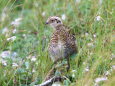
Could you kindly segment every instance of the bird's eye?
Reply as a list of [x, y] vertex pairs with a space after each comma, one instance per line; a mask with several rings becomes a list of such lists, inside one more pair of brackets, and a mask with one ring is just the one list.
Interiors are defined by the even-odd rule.
[[51, 20], [51, 22], [54, 22], [54, 20]]
[[57, 23], [60, 23], [62, 21], [57, 21]]

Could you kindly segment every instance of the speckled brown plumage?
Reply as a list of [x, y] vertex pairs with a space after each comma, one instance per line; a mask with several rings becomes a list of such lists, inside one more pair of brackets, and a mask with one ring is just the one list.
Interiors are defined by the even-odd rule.
[[56, 62], [60, 59], [64, 59], [63, 58], [67, 59], [68, 63], [68, 68], [69, 66], [69, 57], [74, 54], [77, 53], [77, 47], [75, 42], [76, 40], [75, 36], [71, 33], [70, 29], [64, 25], [62, 23], [61, 19], [56, 18], [58, 17], [54, 18], [56, 17], [50, 17], [52, 18], [48, 19], [47, 23], [48, 21], [48, 25], [50, 21], [50, 26], [51, 24], [54, 29], [53, 34], [52, 34], [48, 49], [49, 54], [51, 58], [54, 62]]

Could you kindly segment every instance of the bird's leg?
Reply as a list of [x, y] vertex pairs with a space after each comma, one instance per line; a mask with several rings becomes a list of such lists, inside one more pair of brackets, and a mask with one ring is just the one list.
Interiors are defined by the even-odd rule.
[[70, 60], [68, 56], [67, 58], [67, 71], [69, 71], [70, 67], [70, 61], [69, 63]]
[[[70, 59], [69, 56], [66, 58], [67, 62], [67, 71], [69, 71], [70, 67], [70, 61], [69, 63]], [[63, 58], [58, 58], [58, 59], [54, 61], [53, 65], [55, 66], [55, 64], [58, 64], [56, 63], [63, 60]]]

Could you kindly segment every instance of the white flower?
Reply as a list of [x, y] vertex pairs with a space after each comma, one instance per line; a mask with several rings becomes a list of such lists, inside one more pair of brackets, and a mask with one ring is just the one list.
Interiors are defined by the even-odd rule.
[[0, 55], [3, 59], [4, 58], [9, 57], [11, 52], [9, 51], [3, 51]]
[[3, 27], [2, 34], [8, 33], [8, 28], [6, 26], [4, 29]]
[[72, 70], [72, 72], [76, 72], [76, 70]]
[[42, 16], [45, 16], [46, 14], [46, 12], [42, 12]]
[[14, 59], [18, 54], [15, 52], [7, 51], [3, 51], [0, 55], [0, 57], [5, 58], [10, 58]]
[[72, 70], [72, 77], [74, 78], [75, 77], [75, 73], [78, 72], [76, 70]]
[[93, 37], [96, 38], [96, 34], [94, 34]]
[[111, 60], [115, 59], [115, 56], [112, 52], [111, 59]]
[[33, 73], [37, 71], [35, 70], [34, 68], [32, 71]]
[[115, 65], [112, 65], [112, 69], [115, 70]]
[[96, 83], [100, 83], [99, 82], [107, 80], [107, 77], [99, 77], [101, 78], [96, 78], [95, 81]]
[[16, 33], [18, 31], [15, 29], [11, 32]]
[[73, 73], [72, 75], [73, 79], [75, 77], [75, 73]]
[[60, 82], [56, 82], [51, 85], [53, 86], [62, 86]]
[[16, 38], [16, 36], [11, 36], [13, 37], [7, 38], [7, 41], [11, 41], [10, 40], [14, 41]]
[[100, 15], [99, 17], [98, 15], [96, 18], [96, 21], [100, 21], [101, 19]]
[[5, 66], [7, 66], [7, 61], [3, 60], [0, 62]]
[[107, 71], [105, 73], [106, 76], [110, 75], [110, 73], [111, 72]]
[[64, 14], [61, 15], [62, 20], [65, 20], [66, 19], [66, 15]]
[[85, 33], [86, 38], [89, 34], [90, 33]]
[[89, 71], [89, 67], [88, 65], [85, 69], [86, 73], [87, 72]]
[[87, 62], [83, 62], [83, 65], [87, 64], [85, 63]]
[[11, 22], [11, 25], [15, 25], [13, 26], [18, 27], [19, 26], [21, 22], [19, 22], [23, 19], [22, 18], [18, 18]]
[[81, 0], [76, 0], [76, 3], [80, 3]]
[[12, 67], [17, 67], [20, 66], [16, 63], [12, 63]]
[[93, 43], [89, 43], [86, 45], [90, 47], [94, 46]]
[[25, 38], [27, 37], [26, 34], [21, 35]]
[[18, 55], [17, 52], [12, 52], [12, 56], [15, 57]]
[[34, 56], [32, 56], [31, 61], [36, 61], [36, 57]]

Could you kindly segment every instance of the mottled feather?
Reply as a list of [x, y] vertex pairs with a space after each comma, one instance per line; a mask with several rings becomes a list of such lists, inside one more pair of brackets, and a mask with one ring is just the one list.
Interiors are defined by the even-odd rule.
[[57, 60], [59, 58], [68, 58], [68, 56], [70, 56], [75, 53], [77, 53], [77, 49], [75, 41], [76, 41], [75, 36], [74, 35], [70, 33], [70, 29], [66, 27], [63, 25], [58, 25], [54, 31], [52, 36], [51, 39], [49, 46], [49, 53], [53, 61]]
[[49, 18], [48, 19], [46, 22], [46, 24], [48, 24], [52, 27], [53, 27], [54, 30], [52, 35], [51, 38], [48, 49], [49, 54], [54, 63], [61, 59], [65, 58], [66, 60], [67, 58], [67, 63], [68, 65], [67, 70], [68, 70], [70, 65], [69, 64], [69, 57], [70, 57], [75, 54], [77, 53], [76, 39], [74, 35], [74, 34], [71, 33], [71, 28], [70, 30], [67, 26], [63, 25], [63, 24], [61, 20], [59, 17], [54, 16]]

